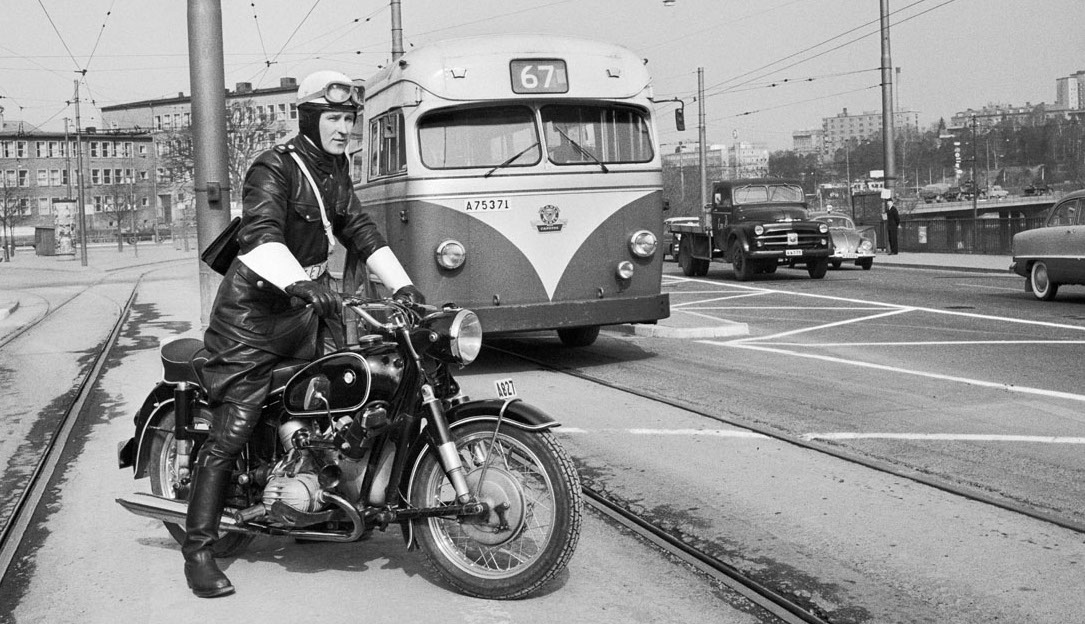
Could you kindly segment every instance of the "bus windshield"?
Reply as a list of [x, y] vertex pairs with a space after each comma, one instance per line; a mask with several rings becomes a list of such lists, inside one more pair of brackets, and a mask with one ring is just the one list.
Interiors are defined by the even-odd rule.
[[650, 138], [647, 121], [639, 110], [624, 106], [572, 104], [554, 104], [541, 107], [541, 115], [544, 126], [549, 158], [554, 164], [638, 163], [651, 161], [654, 155]]
[[429, 169], [440, 169], [507, 166], [514, 167], [535, 165], [541, 161], [541, 151], [532, 109], [524, 106], [497, 106], [441, 110], [427, 115], [419, 123], [419, 140], [422, 162]]

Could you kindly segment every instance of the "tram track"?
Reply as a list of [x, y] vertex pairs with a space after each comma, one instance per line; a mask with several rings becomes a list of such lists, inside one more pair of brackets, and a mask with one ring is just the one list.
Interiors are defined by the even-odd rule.
[[[59, 419], [57, 426], [49, 437], [20, 494], [14, 500], [10, 514], [0, 527], [0, 584], [7, 575], [34, 514], [58, 465], [76, 424], [80, 418], [87, 400], [93, 392], [110, 353], [115, 345], [130, 312], [143, 276], [134, 285], [111, 331], [99, 347], [91, 364], [76, 384], [75, 396]], [[48, 308], [42, 316], [8, 336], [0, 344], [0, 348], [27, 333], [88, 290], [89, 286], [56, 306]]]
[[[528, 363], [540, 369], [571, 377], [711, 420], [882, 473], [924, 485], [960, 498], [984, 504], [1085, 535], [1085, 524], [979, 491], [967, 489], [918, 470], [856, 453], [844, 448], [814, 442], [757, 424], [729, 418], [701, 410], [675, 399], [630, 387], [488, 343], [485, 349]], [[629, 504], [594, 489], [591, 484], [584, 487], [586, 500], [590, 506], [650, 541], [666, 552], [680, 558], [711, 578], [733, 589], [782, 620], [789, 622], [830, 622], [814, 603], [799, 597], [795, 599], [766, 585], [734, 566], [690, 545], [698, 541], [657, 526], [651, 519], [631, 510]]]

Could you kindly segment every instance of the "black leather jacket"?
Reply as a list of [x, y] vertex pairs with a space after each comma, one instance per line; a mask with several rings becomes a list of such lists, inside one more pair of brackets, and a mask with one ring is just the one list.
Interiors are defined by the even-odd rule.
[[[287, 143], [266, 151], [257, 158], [247, 172], [244, 185], [242, 223], [238, 238], [242, 255], [264, 243], [277, 242], [285, 245], [303, 267], [319, 264], [328, 258], [328, 244], [314, 190], [290, 154], [292, 150], [301, 156], [322, 193], [328, 218], [339, 241], [355, 250], [362, 261], [387, 243], [372, 219], [364, 212], [353, 190], [346, 157], [329, 155], [300, 134]], [[221, 283], [209, 320], [209, 328], [241, 343], [285, 357], [311, 358], [317, 318], [303, 303], [264, 280], [236, 259]], [[334, 253], [347, 253], [343, 248]]]

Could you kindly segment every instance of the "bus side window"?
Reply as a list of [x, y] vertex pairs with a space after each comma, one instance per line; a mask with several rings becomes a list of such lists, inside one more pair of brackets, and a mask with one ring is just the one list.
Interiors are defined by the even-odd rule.
[[394, 111], [370, 121], [370, 156], [369, 175], [370, 179], [401, 173], [406, 170], [406, 155], [404, 141], [404, 119], [401, 111]]

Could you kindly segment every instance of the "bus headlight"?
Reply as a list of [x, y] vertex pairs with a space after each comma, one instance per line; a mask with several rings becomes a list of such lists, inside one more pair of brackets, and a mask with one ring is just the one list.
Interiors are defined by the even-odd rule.
[[463, 265], [466, 259], [466, 251], [463, 245], [458, 241], [450, 239], [442, 242], [438, 245], [435, 251], [436, 262], [442, 267], [449, 270], [457, 269]]
[[633, 263], [629, 261], [622, 261], [617, 264], [616, 273], [617, 277], [622, 280], [627, 280], [632, 278], [634, 271]]
[[655, 252], [658, 246], [658, 242], [655, 235], [649, 231], [645, 230], [640, 230], [633, 234], [629, 244], [631, 253], [637, 257], [646, 258], [652, 256]]

